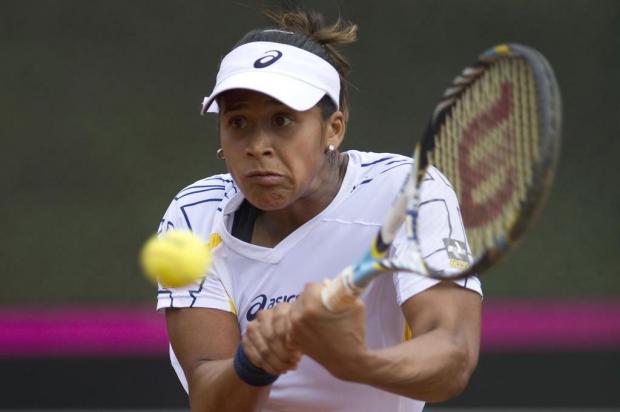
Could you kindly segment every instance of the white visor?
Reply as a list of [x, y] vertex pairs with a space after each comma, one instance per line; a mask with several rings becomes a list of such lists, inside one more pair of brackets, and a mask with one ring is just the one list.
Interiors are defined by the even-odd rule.
[[251, 42], [237, 47], [224, 57], [217, 75], [216, 84], [210, 96], [204, 98], [201, 113], [210, 112], [218, 112], [219, 108], [215, 99], [220, 93], [233, 89], [246, 89], [256, 91], [270, 96], [297, 111], [304, 111], [308, 110], [318, 103], [324, 95], [328, 95], [339, 110], [340, 80], [338, 72], [329, 62], [312, 53], [294, 46], [272, 42]]

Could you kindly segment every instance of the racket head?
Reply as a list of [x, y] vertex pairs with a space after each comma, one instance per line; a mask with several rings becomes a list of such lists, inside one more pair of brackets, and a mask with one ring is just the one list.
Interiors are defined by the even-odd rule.
[[[453, 270], [438, 270], [423, 259], [427, 275], [438, 279], [458, 279], [482, 272], [493, 265], [509, 251], [523, 235], [541, 208], [551, 185], [559, 153], [562, 118], [562, 106], [560, 92], [553, 70], [543, 55], [530, 47], [517, 44], [501, 44], [482, 53], [475, 64], [463, 70], [446, 90], [435, 110], [419, 147], [416, 169], [416, 186], [420, 188], [430, 166], [439, 170], [452, 185], [458, 200], [467, 241], [465, 245], [468, 252], [453, 262], [454, 255], [448, 253]], [[414, 241], [425, 242], [418, 237], [417, 224], [413, 220], [411, 230]]]

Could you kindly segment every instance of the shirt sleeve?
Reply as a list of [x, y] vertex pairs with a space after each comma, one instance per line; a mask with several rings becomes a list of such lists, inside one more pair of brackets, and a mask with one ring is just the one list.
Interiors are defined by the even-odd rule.
[[[469, 249], [456, 195], [452, 187], [444, 176], [436, 169], [430, 168], [421, 187], [418, 223], [418, 236], [423, 257], [429, 266], [437, 270], [442, 270], [446, 272], [456, 272], [460, 270], [471, 261], [471, 255]], [[399, 272], [394, 274], [394, 282], [397, 293], [397, 299], [399, 306], [411, 297], [437, 284], [437, 280], [410, 273]], [[475, 275], [455, 282], [463, 287], [474, 291], [482, 295], [481, 283]], [[407, 241], [402, 230], [394, 244], [393, 254], [397, 256], [407, 252]]]
[[196, 307], [217, 309], [230, 312], [236, 313], [233, 302], [220, 279], [215, 275], [209, 273], [203, 280], [183, 288], [165, 288], [159, 285], [157, 306], [157, 310], [169, 308], [191, 308]]
[[[217, 247], [220, 243], [207, 230], [201, 233], [194, 231], [212, 249], [213, 257], [213, 264], [207, 271], [204, 278], [183, 288], [165, 288], [160, 283], [158, 287], [157, 310], [163, 310], [167, 308], [181, 308], [196, 307], [220, 309], [226, 311], [235, 312], [229, 293], [218, 273], [217, 266]], [[172, 230], [191, 230], [186, 222], [177, 200], [173, 200], [160, 222], [158, 231], [160, 235]]]

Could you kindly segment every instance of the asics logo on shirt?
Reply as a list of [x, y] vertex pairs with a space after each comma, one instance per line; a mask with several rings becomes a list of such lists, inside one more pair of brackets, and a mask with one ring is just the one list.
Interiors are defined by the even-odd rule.
[[298, 294], [285, 295], [269, 298], [265, 294], [261, 294], [252, 299], [251, 304], [246, 314], [246, 318], [249, 322], [256, 318], [258, 312], [264, 309], [270, 309], [279, 303], [286, 302], [290, 303], [298, 297]]

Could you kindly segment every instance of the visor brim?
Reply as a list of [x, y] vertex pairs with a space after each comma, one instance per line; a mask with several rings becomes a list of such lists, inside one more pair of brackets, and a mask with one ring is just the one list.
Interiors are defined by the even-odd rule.
[[[224, 92], [236, 89], [244, 89], [259, 92], [274, 98], [289, 107], [297, 111], [305, 111], [310, 109], [317, 104], [326, 93], [326, 91], [301, 80], [277, 73], [267, 72], [248, 71], [234, 74], [217, 84], [212, 93], [209, 97], [205, 98], [201, 112], [203, 114], [206, 112], [217, 113], [219, 108], [215, 99]], [[334, 100], [333, 96], [330, 97]]]

